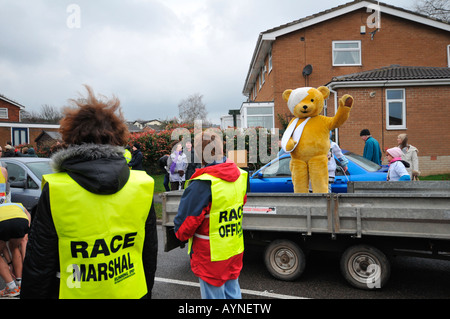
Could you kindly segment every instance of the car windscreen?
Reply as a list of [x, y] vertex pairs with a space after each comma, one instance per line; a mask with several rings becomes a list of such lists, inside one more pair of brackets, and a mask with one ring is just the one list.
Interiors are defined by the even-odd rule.
[[344, 155], [349, 159], [353, 161], [353, 162], [361, 167], [367, 171], [371, 172], [375, 172], [383, 168], [379, 165], [359, 155], [349, 152], [348, 152]]
[[31, 171], [41, 180], [42, 180], [42, 176], [46, 174], [50, 174], [54, 172], [53, 171], [50, 164], [50, 161], [44, 161], [42, 162], [31, 162], [26, 164]]
[[284, 157], [277, 161], [272, 162], [271, 165], [267, 166], [263, 169], [261, 171], [262, 175], [264, 178], [277, 177], [282, 177], [291, 176], [290, 166], [289, 168], [291, 158], [289, 157]]

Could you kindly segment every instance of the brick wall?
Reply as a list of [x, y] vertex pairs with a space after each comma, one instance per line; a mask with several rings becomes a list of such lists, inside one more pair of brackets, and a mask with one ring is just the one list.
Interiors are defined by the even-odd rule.
[[419, 156], [419, 166], [422, 176], [441, 174], [445, 174], [450, 172], [450, 156]]
[[5, 101], [0, 99], [0, 108], [7, 108], [8, 110], [8, 119], [0, 119], [0, 122], [19, 122], [20, 118], [20, 108], [9, 103]]
[[267, 71], [265, 75], [265, 82], [261, 88], [261, 91], [259, 88], [259, 81], [257, 81], [258, 92], [257, 95], [256, 101], [263, 101], [265, 102], [274, 100], [274, 81], [273, 72], [269, 72], [268, 62], [268, 58], [267, 56], [264, 62], [267, 70]]
[[[339, 130], [339, 142], [341, 147], [359, 154], [363, 154], [364, 144], [359, 135], [360, 131], [365, 128], [369, 129], [372, 135], [380, 144], [382, 150], [396, 146], [398, 135], [404, 133], [408, 134], [409, 143], [418, 148], [420, 157], [424, 164], [420, 166], [423, 174], [450, 172], [449, 158], [450, 148], [446, 141], [450, 140], [450, 129], [448, 129], [448, 123], [450, 119], [450, 86], [419, 86], [415, 87], [404, 87], [406, 96], [406, 130], [386, 130], [386, 115], [385, 88], [365, 88], [337, 89], [338, 97], [349, 94], [355, 98], [355, 105], [346, 123]], [[329, 100], [328, 116], [334, 116], [333, 94]], [[369, 95], [375, 93], [373, 97]]]
[[0, 127], [0, 147], [1, 145], [4, 150], [4, 145], [5, 147], [7, 141], [11, 141], [11, 128], [4, 127]]

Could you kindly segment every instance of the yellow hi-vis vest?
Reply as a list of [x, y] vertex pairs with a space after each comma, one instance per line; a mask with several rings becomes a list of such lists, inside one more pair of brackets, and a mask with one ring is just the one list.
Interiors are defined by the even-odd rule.
[[25, 209], [22, 204], [18, 203], [6, 203], [0, 205], [0, 222], [7, 220], [19, 218], [22, 218], [28, 220], [28, 218], [25, 212]]
[[[208, 174], [207, 173], [190, 180], [206, 180], [211, 181], [212, 204], [209, 216], [209, 238], [204, 238], [205, 236], [194, 234], [200, 238], [209, 239], [210, 243], [211, 261], [221, 261], [226, 260], [243, 252], [244, 246], [242, 223], [244, 199], [247, 189], [247, 172], [240, 169], [241, 175], [235, 182], [228, 182]], [[189, 241], [189, 254], [192, 246], [192, 237]]]
[[150, 210], [153, 197], [154, 180], [143, 171], [130, 171], [130, 177], [126, 184], [119, 192], [109, 195], [100, 195], [89, 192], [76, 183], [67, 173], [57, 173], [43, 176], [43, 184], [48, 183], [49, 187], [50, 207], [58, 238], [60, 266], [60, 287], [59, 298], [64, 299], [110, 299], [114, 298], [127, 299], [143, 297], [147, 292], [142, 256], [145, 233], [145, 224]]
[[6, 179], [4, 175], [3, 175], [0, 170], [0, 204], [2, 204], [6, 202]]
[[125, 149], [124, 156], [126, 160], [127, 164], [128, 163], [131, 161], [132, 157], [132, 156], [131, 152], [127, 149]]

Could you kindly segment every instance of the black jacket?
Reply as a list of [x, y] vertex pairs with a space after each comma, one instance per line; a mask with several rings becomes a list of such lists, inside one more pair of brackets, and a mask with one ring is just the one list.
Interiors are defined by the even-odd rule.
[[128, 165], [130, 167], [134, 170], [143, 170], [143, 156], [142, 152], [138, 149], [132, 153], [132, 158]]
[[15, 157], [16, 155], [14, 149], [6, 149], [3, 153], [3, 157]]
[[[22, 277], [21, 298], [59, 298], [59, 280], [57, 276], [59, 270], [58, 238], [52, 217], [49, 196], [49, 189], [48, 184], [43, 188], [36, 212], [32, 219]], [[57, 172], [67, 172], [80, 186], [93, 193], [106, 195], [118, 192], [127, 183], [130, 172], [123, 154], [124, 148], [107, 145], [84, 144], [73, 146], [52, 155], [52, 167]], [[144, 269], [148, 290], [147, 297], [151, 297], [151, 291], [153, 287], [156, 268], [158, 247], [155, 210], [152, 204], [145, 226], [145, 234], [143, 256]]]

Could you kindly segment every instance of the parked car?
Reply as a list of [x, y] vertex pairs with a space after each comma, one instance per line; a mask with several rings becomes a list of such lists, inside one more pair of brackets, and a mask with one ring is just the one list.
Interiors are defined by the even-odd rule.
[[10, 185], [11, 198], [11, 202], [15, 202], [22, 203], [30, 213], [33, 216], [36, 207], [41, 193], [41, 184], [42, 176], [46, 174], [53, 173], [50, 163], [50, 158], [24, 157], [4, 157], [6, 158], [0, 158], [1, 165], [7, 168], [8, 174], [8, 181]]
[[[289, 154], [284, 154], [264, 166], [251, 175], [250, 180], [250, 192], [261, 193], [293, 193], [293, 187], [291, 173], [289, 166], [291, 158]], [[347, 182], [352, 181], [385, 181], [387, 174], [387, 167], [379, 165], [368, 160], [361, 156], [348, 151], [342, 150], [349, 162], [347, 172], [344, 171], [338, 159], [336, 159], [337, 165], [335, 181], [332, 185], [332, 193], [347, 193]]]

